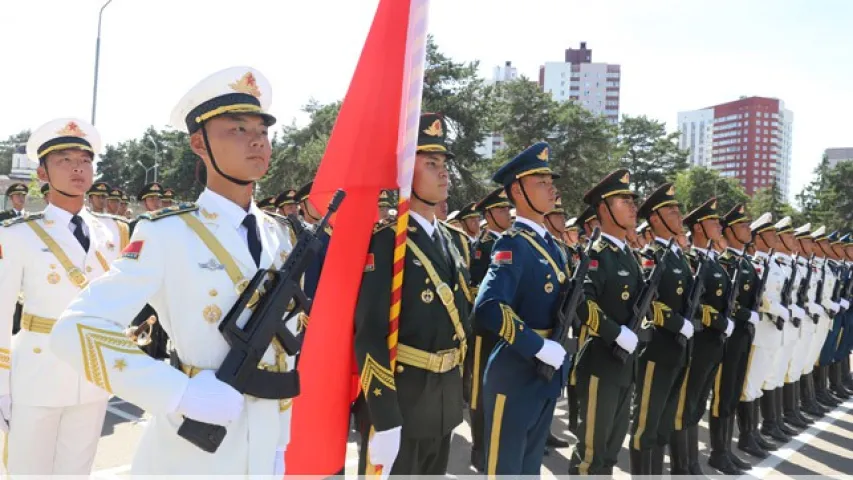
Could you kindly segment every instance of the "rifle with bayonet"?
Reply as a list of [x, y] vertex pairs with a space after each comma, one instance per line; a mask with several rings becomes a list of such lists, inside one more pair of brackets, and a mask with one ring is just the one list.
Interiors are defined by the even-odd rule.
[[[658, 287], [664, 272], [666, 260], [672, 253], [672, 247], [675, 241], [675, 235], [670, 239], [662, 256], [657, 261], [643, 287], [633, 306], [633, 315], [626, 326], [635, 334], [637, 334], [642, 325], [642, 321], [649, 313], [653, 301], [657, 298], [658, 292]], [[612, 354], [624, 364], [631, 354], [617, 344], [613, 344]]]
[[[789, 309], [792, 301], [793, 286], [796, 281], [798, 270], [799, 253], [793, 257], [792, 266], [792, 272], [790, 277], [786, 280], [781, 293], [781, 305]], [[800, 328], [800, 319], [792, 314], [791, 317], [791, 321], [795, 328]]]
[[[297, 371], [275, 372], [259, 368], [260, 362], [273, 341], [277, 340], [288, 355], [294, 356], [301, 347], [301, 342], [285, 324], [302, 312], [310, 313], [312, 302], [301, 288], [300, 281], [304, 273], [314, 261], [323, 247], [323, 241], [328, 234], [325, 227], [345, 196], [344, 191], [338, 190], [331, 201], [328, 212], [313, 229], [299, 228], [295, 246], [280, 269], [261, 269], [254, 276], [218, 327], [223, 336], [230, 346], [230, 350], [216, 373], [217, 378], [242, 393], [265, 399], [295, 398], [299, 393], [299, 379]], [[223, 441], [227, 432], [226, 427], [185, 418], [176, 433], [208, 453], [214, 453]], [[237, 321], [249, 309], [251, 313], [244, 326], [240, 326]], [[292, 221], [294, 227], [302, 225], [300, 221]]]
[[[697, 250], [697, 255], [699, 258], [699, 263], [696, 269], [690, 291], [688, 295], [688, 300], [685, 304], [682, 313], [683, 318], [692, 323], [694, 328], [694, 332], [698, 332], [704, 328], [701, 322], [701, 319], [697, 318], [697, 312], [705, 291], [704, 277], [710, 261], [709, 255], [702, 254]], [[679, 333], [677, 340], [680, 346], [688, 346], [687, 358], [691, 358], [692, 344], [685, 336]], [[713, 240], [709, 240], [706, 251], [710, 252], [713, 247]]]
[[[568, 334], [577, 316], [577, 309], [584, 297], [583, 286], [590, 262], [589, 254], [593, 244], [601, 234], [599, 228], [595, 228], [585, 249], [578, 249], [579, 255], [579, 261], [571, 279], [564, 283], [558, 298], [556, 314], [556, 323], [552, 333], [550, 339], [564, 346], [568, 352]], [[537, 374], [545, 380], [550, 382], [557, 370], [552, 366], [540, 361], [537, 367]]]
[[806, 275], [801, 283], [797, 293], [797, 305], [807, 311], [811, 319], [816, 323], [818, 318], [817, 313], [808, 312], [808, 291], [813, 272], [813, 264], [816, 255], [812, 252], [807, 263], [807, 271]]

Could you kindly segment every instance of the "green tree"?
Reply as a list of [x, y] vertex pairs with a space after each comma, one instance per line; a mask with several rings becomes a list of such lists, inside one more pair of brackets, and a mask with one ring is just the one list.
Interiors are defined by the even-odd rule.
[[448, 162], [451, 185], [449, 204], [450, 210], [457, 209], [466, 203], [480, 199], [494, 186], [486, 181], [491, 173], [492, 162], [486, 161], [476, 151], [486, 135], [490, 133], [491, 117], [493, 110], [493, 87], [485, 84], [484, 80], [477, 75], [479, 61], [456, 62], [441, 52], [431, 35], [427, 43], [426, 62], [422, 100], [422, 112], [438, 112], [445, 116], [452, 141], [451, 148], [457, 156]]
[[644, 197], [679, 172], [688, 167], [688, 152], [678, 147], [678, 132], [666, 133], [665, 123], [643, 116], [635, 117], [624, 115], [619, 127], [619, 150], [621, 154], [621, 165], [630, 171], [635, 190]]
[[682, 206], [685, 214], [699, 206], [710, 198], [715, 196], [718, 200], [718, 212], [722, 216], [738, 203], [746, 203], [749, 198], [737, 180], [729, 178], [722, 177], [718, 171], [705, 167], [691, 167], [676, 174], [674, 183], [676, 190], [676, 197]]
[[821, 161], [815, 169], [813, 179], [796, 198], [798, 202], [802, 207], [802, 211], [808, 222], [811, 222], [814, 227], [825, 224], [830, 223], [834, 215], [834, 203], [836, 194], [830, 189], [829, 176], [830, 170], [828, 158], [824, 155]]
[[0, 141], [0, 175], [6, 175], [11, 172], [12, 164], [12, 157], [15, 150], [19, 145], [25, 145], [29, 138], [31, 133], [29, 130], [25, 130], [13, 135], [11, 135], [4, 141]]
[[560, 104], [554, 101], [549, 93], [543, 91], [538, 84], [523, 76], [519, 79], [500, 83], [496, 86], [495, 93], [494, 113], [492, 126], [495, 131], [501, 133], [508, 154], [513, 155], [536, 142], [544, 140], [552, 136], [557, 125], [557, 116]]
[[753, 195], [749, 201], [748, 210], [752, 218], [756, 218], [766, 212], [772, 213], [775, 222], [786, 216], [791, 216], [793, 218], [799, 214], [792, 206], [785, 202], [783, 193], [775, 181], [770, 187], [758, 190]]

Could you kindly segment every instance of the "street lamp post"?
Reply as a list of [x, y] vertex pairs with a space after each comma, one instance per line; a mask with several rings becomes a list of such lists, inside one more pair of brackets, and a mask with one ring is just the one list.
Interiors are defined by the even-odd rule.
[[158, 181], [158, 171], [160, 156], [159, 148], [156, 142], [149, 136], [147, 138], [154, 148], [154, 160], [155, 162], [152, 168], [154, 169], [154, 176], [153, 181], [156, 182]]
[[[145, 185], [149, 184], [148, 183], [149, 173], [152, 169], [156, 169], [158, 166], [156, 162], [155, 163], [152, 167], [146, 167], [141, 161], [137, 160], [136, 163], [145, 170]], [[155, 180], [154, 180], [156, 183], [156, 170], [155, 171]]]
[[100, 9], [98, 20], [98, 27], [96, 43], [95, 61], [94, 72], [93, 93], [91, 119], [91, 124], [95, 126], [96, 112], [97, 93], [98, 87], [99, 60], [101, 37], [101, 28], [103, 11], [113, 0], [107, 0]]

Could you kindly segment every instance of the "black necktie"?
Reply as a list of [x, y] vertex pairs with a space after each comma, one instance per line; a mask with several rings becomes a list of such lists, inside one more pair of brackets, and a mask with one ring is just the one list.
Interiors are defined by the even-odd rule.
[[73, 234], [78, 241], [86, 252], [88, 252], [90, 245], [90, 240], [83, 230], [83, 220], [80, 216], [74, 215], [70, 221], [76, 226], [74, 227]]
[[438, 229], [434, 229], [432, 236], [432, 239], [443, 259], [447, 262], [448, 258], [439, 234]]
[[260, 257], [262, 248], [257, 227], [256, 217], [252, 214], [248, 214], [244, 219], [242, 223], [248, 230], [247, 235], [249, 250], [257, 267], [260, 263]]

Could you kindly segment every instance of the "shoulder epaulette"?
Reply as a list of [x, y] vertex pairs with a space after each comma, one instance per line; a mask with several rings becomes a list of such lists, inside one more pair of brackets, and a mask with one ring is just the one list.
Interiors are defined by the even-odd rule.
[[283, 215], [276, 213], [264, 211], [263, 214], [269, 217], [277, 222], [282, 225], [290, 228], [292, 224], [291, 223], [289, 218]]
[[465, 235], [466, 235], [464, 231], [461, 229], [455, 226], [449, 224], [443, 221], [440, 223], [449, 230]]
[[105, 213], [90, 212], [92, 215], [98, 218], [106, 218], [125, 223], [129, 223], [129, 220], [127, 218], [116, 215]]
[[598, 239], [593, 243], [592, 248], [595, 252], [600, 253], [607, 247], [607, 245], [605, 241], [601, 239]]
[[389, 221], [385, 223], [377, 223], [374, 228], [373, 233], [374, 235], [379, 232], [387, 229], [392, 226], [395, 227], [397, 223], [397, 222], [396, 218], [395, 220]]
[[190, 202], [184, 202], [172, 206], [149, 212], [139, 215], [139, 219], [143, 219], [151, 221], [154, 221], [171, 216], [183, 214], [196, 211], [200, 208], [197, 204]]
[[24, 223], [35, 220], [42, 219], [44, 216], [43, 212], [39, 212], [37, 213], [28, 213], [21, 216], [5, 220], [0, 223], [3, 227], [9, 227], [13, 225]]
[[511, 237], [513, 237], [519, 234], [520, 230], [516, 227], [512, 227], [506, 231], [503, 235]]

